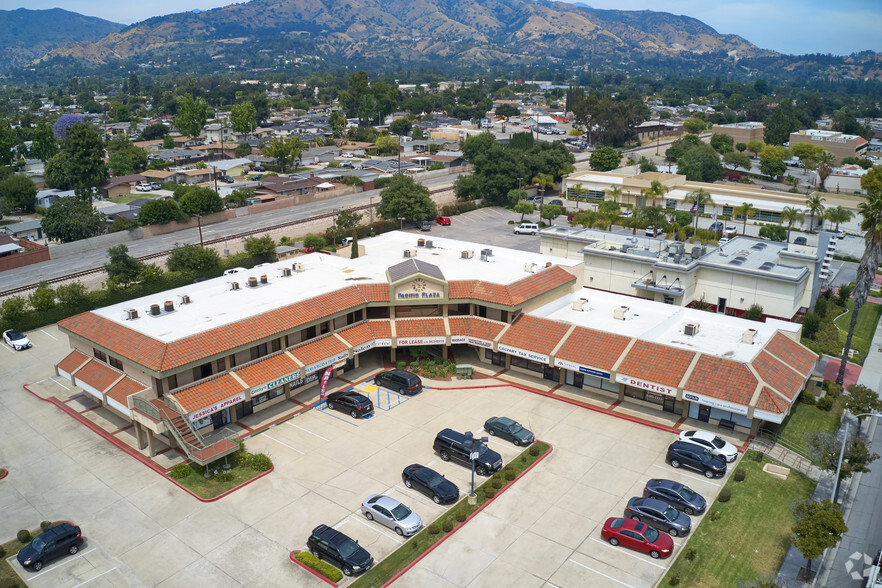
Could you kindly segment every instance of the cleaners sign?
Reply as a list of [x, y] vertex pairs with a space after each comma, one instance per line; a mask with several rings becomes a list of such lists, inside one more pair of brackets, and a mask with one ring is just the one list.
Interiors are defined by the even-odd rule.
[[633, 387], [648, 390], [657, 393], [670, 396], [677, 396], [677, 389], [655, 383], [645, 381], [623, 375], [616, 375], [616, 381]]
[[300, 377], [300, 370], [292, 373], [255, 388], [251, 389], [251, 395], [254, 396], [271, 389], [274, 389], [282, 385], [292, 381]]
[[245, 399], [245, 395], [243, 392], [220, 402], [210, 407], [190, 414], [189, 417], [191, 421], [196, 421], [209, 415], [244, 401]]

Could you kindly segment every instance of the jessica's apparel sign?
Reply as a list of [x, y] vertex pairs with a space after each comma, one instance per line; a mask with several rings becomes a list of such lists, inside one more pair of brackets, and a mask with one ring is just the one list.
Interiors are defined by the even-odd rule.
[[196, 421], [209, 415], [244, 401], [245, 397], [245, 393], [241, 393], [220, 402], [210, 407], [188, 415], [191, 421]]

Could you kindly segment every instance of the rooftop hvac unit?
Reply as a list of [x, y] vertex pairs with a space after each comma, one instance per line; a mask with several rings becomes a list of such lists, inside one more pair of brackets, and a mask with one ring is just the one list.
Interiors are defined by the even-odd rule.
[[688, 336], [695, 336], [699, 329], [699, 323], [687, 323], [684, 328], [684, 334]]
[[157, 304], [151, 304], [150, 306], [149, 313], [153, 316], [159, 316], [161, 312], [160, 310], [160, 306]]
[[266, 284], [268, 283], [268, 279], [267, 275], [261, 275], [260, 278], [260, 283], [262, 284]]
[[413, 249], [408, 249], [404, 250], [404, 257], [407, 258], [415, 258], [417, 255], [417, 250]]
[[693, 259], [697, 259], [701, 257], [702, 253], [702, 247], [700, 246], [693, 246], [691, 250], [691, 256]]
[[181, 304], [189, 304], [191, 301], [190, 296], [185, 294], [182, 294], [178, 296], [180, 305]]
[[134, 320], [138, 318], [139, 316], [138, 311], [135, 309], [127, 309], [126, 312], [126, 320]]
[[247, 281], [247, 285], [252, 288], [257, 287], [258, 283], [258, 281], [256, 277], [249, 277]]
[[681, 262], [682, 256], [679, 254], [677, 254], [673, 256], [673, 263], [678, 264]]
[[425, 239], [421, 238], [420, 237], [417, 241], [417, 247], [424, 247], [425, 245]]
[[628, 253], [632, 247], [632, 245], [628, 244], [623, 244], [621, 248], [622, 253]]
[[545, 268], [549, 268], [552, 267], [553, 263], [549, 261], [545, 263]]
[[282, 268], [282, 276], [285, 277], [290, 277], [292, 273], [292, 272], [291, 268]]
[[757, 329], [747, 329], [742, 336], [742, 342], [745, 343], [753, 344], [755, 338], [757, 334]]
[[425, 247], [429, 249], [432, 249], [433, 247], [433, 241], [431, 240], [426, 240], [425, 243]]
[[481, 256], [484, 257], [490, 257], [494, 254], [492, 254], [492, 249], [482, 249], [481, 252]]
[[463, 250], [461, 253], [461, 258], [464, 259], [472, 259], [474, 254], [474, 250]]
[[536, 263], [527, 263], [526, 265], [525, 263], [524, 271], [528, 273], [534, 273], [536, 267]]
[[294, 263], [292, 266], [293, 271], [298, 273], [304, 271], [304, 267], [302, 263]]
[[231, 290], [238, 290], [240, 287], [239, 283], [237, 281], [233, 281], [229, 283], [230, 289]]
[[587, 298], [580, 298], [572, 301], [572, 310], [577, 311], [584, 311], [586, 306], [588, 302]]
[[629, 306], [620, 306], [614, 309], [614, 319], [625, 320], [626, 316], [629, 311]]
[[164, 308], [165, 312], [171, 312], [175, 310], [173, 301], [165, 301], [164, 304]]

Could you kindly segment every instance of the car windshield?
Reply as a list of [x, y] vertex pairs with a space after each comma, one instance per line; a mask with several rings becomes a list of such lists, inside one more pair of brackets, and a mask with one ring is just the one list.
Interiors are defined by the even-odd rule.
[[24, 336], [21, 332], [17, 331], [11, 331], [7, 334], [11, 340], [19, 340], [24, 338]]
[[644, 531], [644, 535], [647, 540], [652, 543], [656, 542], [659, 537], [659, 533], [655, 528], [649, 527]]
[[692, 489], [687, 486], [683, 486], [680, 492], [680, 494], [684, 500], [690, 501], [695, 497], [695, 493]]
[[678, 512], [674, 507], [668, 506], [664, 512], [665, 518], [670, 521], [675, 521], [678, 516]]
[[716, 435], [712, 440], [712, 443], [716, 448], [721, 449], [726, 446], [726, 442]]
[[512, 434], [516, 434], [523, 430], [523, 428], [519, 423], [515, 422], [513, 422], [510, 426], [510, 431]]
[[705, 448], [702, 452], [702, 459], [704, 462], [708, 462], [714, 458], [714, 456], [710, 449]]
[[437, 473], [435, 475], [428, 480], [427, 484], [429, 488], [436, 489], [445, 482], [445, 478]]
[[39, 536], [38, 536], [32, 540], [31, 544], [38, 552], [42, 552], [45, 546], [44, 540]]
[[412, 512], [409, 508], [404, 505], [399, 503], [391, 512], [395, 520], [401, 520], [407, 518]]
[[347, 558], [352, 555], [359, 549], [359, 545], [354, 541], [350, 539], [348, 539], [341, 542], [337, 547], [342, 558]]

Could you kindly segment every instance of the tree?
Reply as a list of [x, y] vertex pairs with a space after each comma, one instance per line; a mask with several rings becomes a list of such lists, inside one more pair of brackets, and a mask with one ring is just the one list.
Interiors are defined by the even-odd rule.
[[[870, 452], [866, 444], [860, 439], [852, 435], [842, 441], [837, 436], [836, 432], [820, 431], [810, 431], [804, 435], [804, 442], [808, 451], [808, 455], [819, 467], [833, 472], [839, 469], [839, 477], [837, 482], [848, 479], [854, 474], [868, 471], [868, 465], [880, 457]], [[843, 458], [840, 464], [840, 454]]]
[[714, 205], [711, 195], [701, 187], [699, 190], [688, 193], [685, 198], [685, 201], [692, 204], [694, 220], [694, 230], [698, 230], [697, 224], [700, 210], [703, 206]]
[[809, 211], [811, 220], [809, 228], [810, 232], [814, 232], [814, 220], [815, 216], [822, 217], [826, 208], [823, 203], [827, 200], [815, 192], [806, 201], [807, 210]]
[[30, 295], [28, 299], [29, 304], [33, 309], [42, 312], [50, 311], [56, 304], [56, 292], [50, 288], [46, 282], [41, 282], [38, 286]]
[[520, 222], [524, 222], [524, 216], [527, 214], [532, 214], [534, 211], [534, 205], [528, 202], [520, 201], [513, 207], [513, 212], [521, 214]]
[[253, 150], [250, 144], [244, 142], [237, 145], [234, 150], [235, 157], [243, 158], [252, 153]]
[[656, 199], [664, 196], [670, 189], [659, 181], [657, 180], [652, 180], [649, 187], [641, 189], [641, 196], [650, 200], [653, 206], [655, 207]]
[[210, 248], [206, 248], [195, 244], [186, 244], [182, 245], [176, 244], [169, 256], [166, 262], [166, 266], [169, 271], [186, 272], [206, 272], [220, 268], [220, 258], [217, 252]]
[[759, 236], [770, 240], [782, 242], [788, 239], [788, 231], [782, 225], [764, 224], [759, 231]]
[[747, 151], [753, 153], [755, 157], [758, 157], [760, 152], [764, 149], [766, 145], [762, 140], [755, 139], [749, 141], [746, 146]]
[[93, 189], [103, 183], [108, 177], [107, 167], [104, 161], [105, 150], [103, 141], [95, 128], [90, 125], [84, 123], [73, 125], [67, 129], [67, 136], [61, 153], [54, 157], [64, 154], [65, 158], [64, 171], [78, 198], [90, 202], [93, 193]]
[[848, 531], [839, 506], [833, 503], [828, 499], [819, 502], [808, 500], [797, 503], [794, 508], [794, 514], [796, 522], [791, 528], [793, 535], [791, 540], [793, 544], [807, 560], [807, 571], [811, 576], [811, 561], [819, 557], [825, 549], [836, 546], [841, 539], [841, 535]]
[[774, 108], [764, 120], [764, 137], [765, 143], [775, 145], [781, 145], [788, 141], [791, 133], [799, 130], [802, 124], [796, 114], [791, 100], [786, 98], [781, 100], [778, 106]]
[[250, 256], [267, 260], [271, 259], [277, 245], [270, 235], [266, 235], [262, 237], [250, 237], [245, 239], [244, 246], [246, 253]]
[[498, 117], [502, 117], [509, 118], [513, 116], [520, 116], [520, 110], [516, 106], [507, 103], [503, 103], [496, 107], [495, 112]]
[[437, 208], [430, 196], [429, 188], [415, 182], [412, 177], [397, 174], [391, 178], [390, 184], [380, 192], [381, 201], [377, 208], [378, 215], [385, 220], [404, 219], [410, 221], [428, 220], [437, 216]]
[[37, 191], [35, 183], [29, 178], [23, 174], [13, 174], [0, 181], [0, 214], [8, 214], [16, 210], [26, 213], [31, 213], [35, 210], [37, 199]]
[[359, 257], [358, 237], [357, 233], [353, 233], [352, 241], [350, 244], [350, 259], [355, 259]]
[[530, 180], [531, 184], [535, 185], [540, 192], [544, 195], [544, 191], [552, 189], [555, 187], [554, 179], [551, 175], [543, 173], [539, 173]]
[[678, 173], [685, 175], [688, 180], [712, 183], [723, 178], [723, 170], [719, 155], [710, 145], [702, 143], [688, 148], [685, 153], [677, 159], [677, 165]]
[[11, 296], [0, 302], [0, 314], [7, 323], [14, 323], [23, 317], [27, 309], [27, 302], [22, 296]]
[[659, 228], [663, 228], [666, 224], [666, 209], [660, 206], [650, 206], [641, 208], [638, 212], [640, 219], [646, 222], [647, 225], [655, 227], [657, 234]]
[[304, 147], [297, 136], [286, 137], [274, 136], [263, 150], [264, 155], [274, 158], [278, 163], [281, 168], [282, 173], [285, 173], [289, 162], [299, 159]]
[[223, 199], [212, 189], [205, 187], [192, 185], [188, 186], [180, 186], [175, 189], [175, 194], [182, 212], [189, 215], [205, 215], [217, 212], [223, 210]]
[[804, 219], [804, 213], [802, 210], [795, 207], [787, 206], [782, 210], [779, 223], [787, 222], [787, 243], [789, 243], [791, 229], [793, 224], [797, 222], [801, 224]]
[[347, 236], [354, 236], [354, 230], [363, 217], [363, 214], [358, 213], [350, 209], [343, 209], [338, 212], [335, 223], [337, 231], [340, 235]]
[[710, 143], [713, 148], [720, 154], [725, 154], [734, 151], [733, 144], [734, 140], [731, 136], [726, 134], [714, 133], [711, 138]]
[[106, 230], [106, 219], [105, 215], [95, 210], [90, 202], [71, 197], [60, 199], [48, 208], [42, 220], [42, 228], [47, 238], [57, 240], [66, 243], [103, 234]]
[[483, 132], [479, 134], [467, 137], [461, 144], [461, 150], [463, 154], [463, 158], [468, 161], [473, 163], [481, 156], [488, 154], [496, 144], [495, 138], [490, 132]]
[[740, 143], [735, 144], [735, 149], [740, 153], [744, 153], [747, 149], [747, 144], [743, 142], [738, 142]]
[[771, 178], [775, 178], [784, 174], [787, 170], [786, 165], [783, 160], [769, 157], [762, 157], [760, 161], [760, 172]]
[[255, 192], [254, 188], [237, 188], [227, 195], [225, 199], [227, 205], [231, 207], [239, 207], [249, 199], [255, 197]]
[[45, 120], [41, 120], [34, 131], [32, 144], [30, 152], [32, 156], [37, 158], [45, 163], [58, 152], [59, 146], [52, 129]]
[[76, 114], [64, 114], [56, 120], [53, 126], [53, 132], [56, 139], [63, 141], [67, 139], [68, 135], [68, 129], [73, 126], [84, 122], [83, 116]]
[[241, 134], [253, 132], [256, 125], [256, 117], [257, 113], [253, 104], [249, 101], [245, 101], [236, 103], [232, 108], [230, 114], [231, 125], [234, 131]]
[[658, 170], [656, 164], [647, 158], [648, 157], [642, 156], [638, 162], [638, 168], [640, 173], [653, 172], [657, 172]]
[[185, 94], [178, 97], [177, 102], [177, 113], [174, 118], [174, 123], [179, 132], [183, 135], [194, 139], [199, 136], [208, 118], [213, 111], [204, 98], [198, 97], [194, 99], [191, 94]]
[[178, 204], [175, 200], [165, 200], [151, 199], [144, 203], [138, 214], [138, 223], [144, 226], [158, 224], [167, 224], [176, 220], [182, 220], [182, 213]]
[[707, 128], [707, 122], [697, 117], [694, 117], [687, 120], [683, 123], [684, 130], [689, 133], [695, 134], [699, 134]]
[[586, 228], [593, 227], [598, 221], [598, 214], [591, 210], [582, 210], [575, 214], [571, 222], [573, 226], [579, 225]]
[[124, 243], [107, 249], [109, 261], [104, 267], [108, 278], [108, 282], [124, 288], [137, 281], [140, 273], [144, 266], [143, 262], [129, 255], [127, 246]]
[[385, 133], [381, 133], [375, 141], [375, 146], [379, 154], [391, 154], [398, 153], [399, 149], [399, 144], [398, 137]]
[[848, 394], [845, 398], [845, 407], [854, 415], [856, 415], [858, 420], [858, 426], [857, 435], [860, 436], [861, 425], [866, 416], [858, 416], [877, 413], [882, 409], [882, 402], [879, 398], [877, 393], [865, 385], [854, 384], [848, 387]]
[[164, 138], [169, 133], [169, 128], [165, 125], [161, 123], [156, 123], [146, 126], [141, 133], [141, 140], [148, 141], [156, 140]]
[[861, 188], [869, 194], [878, 193], [882, 193], [882, 165], [877, 165], [870, 168], [867, 172], [861, 179]]
[[819, 190], [826, 191], [825, 182], [828, 177], [832, 174], [832, 170], [835, 162], [835, 157], [831, 152], [824, 150], [813, 157], [817, 164], [817, 172], [820, 182]]
[[116, 135], [107, 143], [108, 159], [108, 166], [115, 176], [129, 175], [141, 171], [146, 168], [148, 161], [147, 153], [142, 149], [136, 146], [124, 135]]
[[589, 160], [592, 169], [598, 171], [610, 171], [619, 167], [621, 160], [621, 152], [613, 147], [601, 147], [593, 152]]
[[406, 136], [410, 133], [412, 126], [410, 121], [407, 118], [402, 117], [394, 119], [390, 124], [389, 127], [389, 132], [399, 136]]
[[853, 218], [854, 214], [852, 211], [845, 208], [838, 204], [837, 206], [829, 208], [824, 212], [824, 218], [835, 224], [835, 230], [838, 232], [841, 223], [847, 222]]
[[722, 160], [725, 165], [730, 166], [733, 171], [740, 167], [749, 171], [751, 168], [751, 159], [745, 154], [733, 151], [729, 151], [724, 154]]
[[756, 210], [753, 204], [745, 202], [740, 205], [734, 208], [733, 212], [735, 216], [743, 216], [743, 226], [742, 235], [746, 235], [746, 223], [748, 218], [753, 216]]
[[163, 137], [163, 141], [162, 145], [163, 149], [171, 149], [175, 148], [175, 142], [174, 138], [169, 133]]
[[342, 136], [347, 123], [345, 115], [340, 110], [336, 110], [329, 116], [328, 123], [332, 130], [334, 137], [338, 138]]
[[80, 282], [71, 282], [69, 283], [59, 285], [56, 290], [56, 295], [60, 304], [71, 305], [78, 305], [86, 299], [87, 295], [87, 288]]
[[561, 206], [555, 205], [545, 205], [541, 207], [540, 213], [540, 217], [548, 221], [548, 225], [552, 223], [550, 222], [562, 215], [564, 211]]

